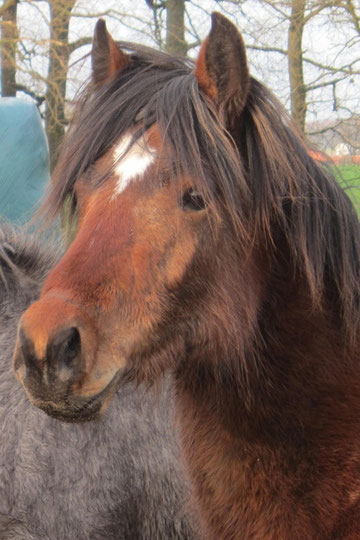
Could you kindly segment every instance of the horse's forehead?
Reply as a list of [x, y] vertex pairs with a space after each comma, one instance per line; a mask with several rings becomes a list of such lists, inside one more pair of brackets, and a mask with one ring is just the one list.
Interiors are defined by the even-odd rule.
[[150, 133], [146, 133], [129, 147], [132, 138], [131, 134], [125, 134], [116, 144], [113, 149], [114, 172], [116, 177], [116, 181], [113, 196], [115, 197], [123, 192], [131, 182], [141, 179], [149, 167], [155, 162], [158, 152], [153, 142], [153, 138]]

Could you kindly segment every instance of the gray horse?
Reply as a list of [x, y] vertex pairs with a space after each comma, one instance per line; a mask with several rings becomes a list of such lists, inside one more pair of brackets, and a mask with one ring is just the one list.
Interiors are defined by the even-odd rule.
[[47, 416], [28, 401], [21, 386], [12, 374], [11, 359], [14, 347], [18, 320], [22, 313], [37, 297], [44, 277], [56, 262], [57, 254], [47, 247], [40, 248], [40, 242], [4, 224], [0, 225], [0, 540], [80, 540], [123, 539], [166, 540], [196, 538], [186, 516], [188, 491], [178, 454], [178, 449], [172, 424], [171, 389], [165, 380], [161, 392], [158, 387], [155, 392], [128, 387], [119, 389], [106, 414], [98, 422], [83, 424], [64, 424]]

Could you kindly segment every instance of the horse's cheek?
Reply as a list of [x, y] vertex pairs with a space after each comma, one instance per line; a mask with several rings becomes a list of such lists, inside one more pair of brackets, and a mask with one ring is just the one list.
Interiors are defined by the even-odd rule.
[[196, 240], [189, 235], [181, 239], [181, 245], [177, 245], [173, 251], [165, 267], [165, 279], [168, 286], [173, 287], [179, 284], [183, 281], [184, 275], [192, 260], [196, 249]]

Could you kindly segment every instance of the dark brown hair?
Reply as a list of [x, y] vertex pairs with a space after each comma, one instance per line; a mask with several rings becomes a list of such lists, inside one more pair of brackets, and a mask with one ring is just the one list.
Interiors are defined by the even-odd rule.
[[246, 241], [260, 234], [267, 249], [276, 254], [276, 244], [279, 232], [287, 242], [293, 267], [304, 275], [315, 306], [321, 307], [326, 286], [337, 296], [344, 323], [352, 336], [359, 328], [360, 231], [357, 215], [350, 201], [328, 170], [319, 165], [310, 155], [308, 147], [275, 97], [259, 82], [252, 77], [246, 103], [239, 119], [225, 119], [201, 92], [193, 72], [194, 67], [191, 61], [177, 58], [139, 45], [120, 43], [121, 48], [131, 53], [131, 61], [128, 67], [100, 88], [89, 84], [80, 99], [54, 174], [52, 186], [43, 210], [52, 218], [60, 210], [78, 178], [124, 134], [135, 127], [134, 141], [155, 122], [171, 148], [174, 169], [189, 174], [194, 178], [215, 212], [226, 213], [233, 225], [236, 239]]

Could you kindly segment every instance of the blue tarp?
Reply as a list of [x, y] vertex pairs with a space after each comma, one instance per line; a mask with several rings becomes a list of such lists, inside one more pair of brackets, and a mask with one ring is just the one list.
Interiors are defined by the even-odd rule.
[[47, 140], [37, 107], [33, 103], [15, 98], [0, 98], [0, 216], [17, 223], [24, 223], [32, 216], [40, 201], [49, 178], [49, 156]]

